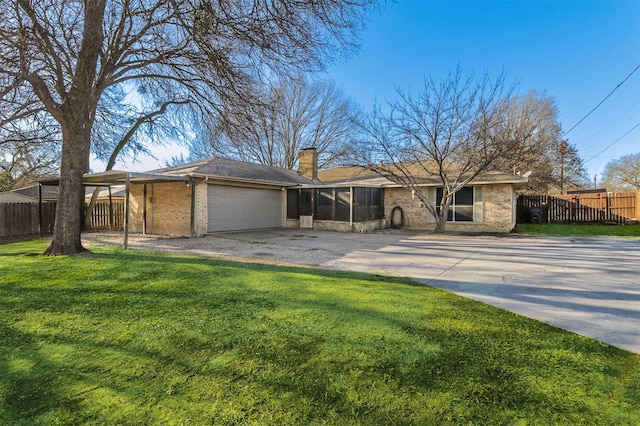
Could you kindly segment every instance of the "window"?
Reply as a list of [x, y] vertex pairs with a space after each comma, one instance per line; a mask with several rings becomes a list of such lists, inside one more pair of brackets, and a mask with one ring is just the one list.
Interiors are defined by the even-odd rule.
[[[465, 187], [455, 193], [448, 214], [447, 221], [458, 222], [473, 222], [474, 194], [474, 187]], [[436, 205], [439, 206], [441, 201], [443, 196], [443, 188], [437, 188], [436, 195]], [[439, 213], [439, 207], [436, 209]]]

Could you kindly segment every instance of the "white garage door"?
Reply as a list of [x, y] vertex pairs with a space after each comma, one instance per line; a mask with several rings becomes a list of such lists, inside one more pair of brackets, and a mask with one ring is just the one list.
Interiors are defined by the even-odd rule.
[[247, 188], [217, 185], [208, 185], [208, 232], [257, 229], [282, 227], [282, 190]]

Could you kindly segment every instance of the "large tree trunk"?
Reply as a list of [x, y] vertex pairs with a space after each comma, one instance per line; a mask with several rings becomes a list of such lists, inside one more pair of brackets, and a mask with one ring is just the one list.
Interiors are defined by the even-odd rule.
[[446, 217], [445, 220], [441, 220], [443, 219], [439, 217], [437, 218], [436, 219], [436, 224], [434, 229], [434, 233], [438, 234], [442, 234], [445, 233], [446, 223]]
[[446, 229], [447, 217], [447, 212], [440, 211], [440, 212], [436, 218], [436, 224], [434, 229], [434, 233], [438, 234], [442, 234], [445, 233]]
[[52, 242], [44, 254], [51, 255], [73, 255], [82, 253], [87, 250], [81, 245], [82, 214], [84, 206], [84, 188], [82, 182], [83, 174], [89, 172], [89, 163], [91, 140], [91, 132], [95, 117], [99, 95], [96, 88], [97, 61], [104, 41], [103, 30], [103, 20], [106, 0], [93, 0], [85, 3], [83, 36], [74, 71], [73, 82], [63, 101], [58, 107], [50, 95], [36, 80], [35, 85], [40, 88], [44, 103], [60, 124], [63, 138], [59, 194]]
[[434, 229], [434, 233], [439, 234], [443, 234], [446, 230], [446, 226], [447, 222], [448, 212], [450, 208], [451, 200], [450, 202], [451, 196], [447, 192], [440, 203], [438, 215], [435, 216], [436, 224]]
[[82, 184], [82, 178], [84, 173], [88, 172], [88, 167], [90, 143], [90, 130], [74, 120], [71, 124], [63, 126], [63, 143], [59, 189], [59, 195], [56, 209], [55, 224], [52, 242], [43, 254], [50, 255], [71, 255], [83, 253], [87, 250], [81, 245], [82, 214], [84, 207], [84, 188]]

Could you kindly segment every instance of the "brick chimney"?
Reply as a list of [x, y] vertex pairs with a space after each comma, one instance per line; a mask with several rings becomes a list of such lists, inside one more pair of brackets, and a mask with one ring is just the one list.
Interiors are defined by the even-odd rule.
[[298, 172], [307, 178], [313, 180], [317, 180], [318, 176], [318, 153], [315, 147], [302, 149], [299, 153], [299, 158], [298, 156], [299, 163]]

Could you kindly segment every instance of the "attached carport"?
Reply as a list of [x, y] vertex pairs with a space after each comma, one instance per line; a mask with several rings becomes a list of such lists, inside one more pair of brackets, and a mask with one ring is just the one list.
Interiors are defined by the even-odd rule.
[[[105, 172], [90, 174], [84, 174], [82, 182], [83, 186], [98, 187], [106, 187], [110, 189], [113, 186], [125, 186], [125, 208], [123, 232], [123, 247], [128, 248], [128, 239], [131, 210], [130, 201], [131, 185], [143, 185], [143, 191], [146, 194], [148, 184], [171, 182], [184, 182], [193, 189], [192, 178], [183, 176], [164, 175], [149, 173], [142, 173], [111, 170]], [[40, 189], [42, 185], [59, 185], [59, 179], [39, 181], [38, 202], [42, 211], [42, 199]], [[146, 234], [147, 209], [146, 196], [144, 196], [142, 206], [142, 233]], [[192, 193], [191, 218], [191, 225], [192, 231], [194, 226], [193, 219], [194, 208], [193, 203], [195, 198]]]

